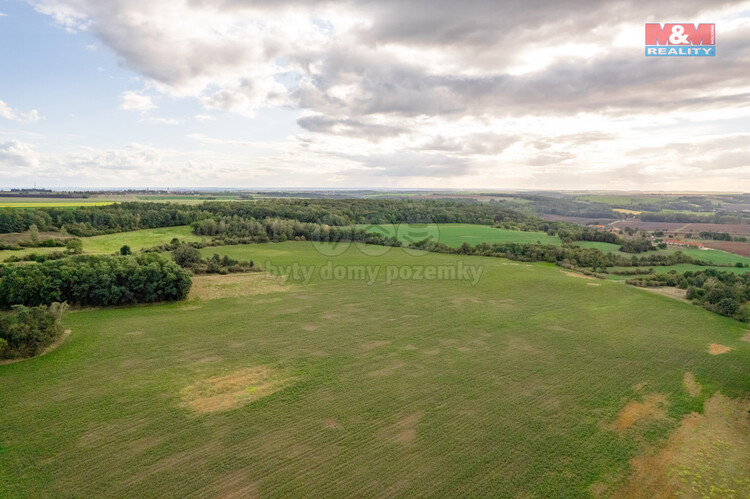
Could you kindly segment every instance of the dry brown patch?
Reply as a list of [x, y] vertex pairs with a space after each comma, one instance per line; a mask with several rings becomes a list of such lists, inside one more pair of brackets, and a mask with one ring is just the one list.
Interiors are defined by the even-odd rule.
[[49, 345], [39, 354], [33, 357], [14, 359], [1, 360], [0, 365], [4, 365], [11, 364], [40, 357], [45, 355], [53, 351], [59, 347], [71, 334], [71, 330], [69, 329], [63, 332], [54, 342]]
[[743, 341], [750, 342], [750, 330], [748, 330], [744, 336], [742, 338]]
[[417, 433], [417, 426], [422, 417], [422, 412], [418, 412], [406, 416], [402, 418], [393, 426], [382, 429], [379, 433], [381, 438], [394, 442], [402, 444], [407, 444], [416, 439]]
[[471, 350], [471, 349], [467, 347], [458, 347], [457, 350], [464, 353], [472, 351]]
[[598, 283], [587, 283], [588, 286], [600, 286], [600, 284]]
[[323, 424], [324, 428], [331, 429], [337, 429], [341, 427], [338, 424], [334, 419], [330, 418], [325, 420]]
[[685, 372], [683, 379], [683, 385], [685, 389], [692, 397], [697, 397], [700, 393], [702, 388], [700, 384], [696, 380], [694, 374], [691, 372]]
[[137, 336], [145, 334], [143, 331], [132, 331], [125, 334], [132, 336]]
[[247, 273], [224, 275], [204, 275], [194, 276], [189, 298], [193, 299], [208, 300], [220, 298], [258, 295], [291, 290], [291, 286], [283, 284], [279, 278], [256, 272], [254, 273]]
[[318, 326], [314, 324], [306, 324], [302, 326], [302, 329], [305, 331], [314, 331], [318, 329]]
[[278, 391], [287, 386], [294, 380], [272, 369], [265, 367], [254, 367], [239, 370], [229, 374], [201, 380], [183, 389], [182, 394], [182, 405], [196, 413], [201, 414], [226, 411], [240, 407]]
[[417, 347], [411, 344], [404, 346], [405, 351], [406, 350], [417, 350]]
[[368, 373], [370, 377], [371, 376], [386, 376], [390, 375], [394, 373], [406, 364], [400, 362], [390, 366]]
[[383, 340], [379, 341], [372, 341], [364, 343], [360, 345], [362, 351], [365, 352], [384, 346], [388, 345], [392, 342], [389, 340]]
[[639, 391], [643, 389], [649, 383], [645, 382], [641, 382], [633, 386], [633, 390], [635, 391]]
[[732, 348], [726, 346], [714, 343], [712, 343], [709, 347], [708, 352], [712, 355], [718, 355], [723, 354], [730, 351], [731, 349]]
[[589, 276], [582, 274], [574, 272], [563, 272], [568, 276], [580, 278], [594, 280], [595, 278], [591, 276]]
[[433, 349], [427, 350], [426, 349], [425, 354], [430, 355], [436, 355], [440, 353], [440, 349], [439, 349], [435, 348], [437, 349]]
[[666, 413], [667, 399], [663, 394], [653, 393], [645, 396], [643, 402], [635, 401], [629, 401], [618, 414], [617, 418], [613, 424], [613, 427], [619, 434], [640, 423], [653, 420], [666, 419]]
[[750, 479], [747, 472], [747, 465], [750, 461], [750, 418], [747, 413], [750, 406], [747, 400], [731, 399], [717, 393], [706, 402], [703, 414], [692, 413], [684, 418], [679, 428], [670, 436], [665, 446], [657, 450], [651, 450], [631, 460], [632, 473], [622, 488], [610, 495], [617, 498], [647, 497], [656, 498], [689, 497], [750, 497]]
[[685, 302], [689, 302], [686, 297], [686, 290], [681, 289], [674, 287], [663, 286], [665, 287], [652, 287], [638, 288], [650, 292], [658, 294]]

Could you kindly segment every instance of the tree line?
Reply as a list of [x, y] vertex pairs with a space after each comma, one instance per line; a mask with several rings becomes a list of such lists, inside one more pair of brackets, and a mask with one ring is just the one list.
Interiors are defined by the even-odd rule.
[[135, 256], [79, 256], [32, 265], [0, 266], [0, 307], [6, 308], [16, 305], [34, 306], [48, 305], [54, 302], [66, 302], [72, 305], [97, 306], [129, 304], [181, 300], [187, 296], [192, 282], [190, 274], [175, 263], [157, 254], [144, 254]]
[[745, 322], [750, 321], [750, 311], [747, 304], [750, 300], [750, 272], [740, 274], [712, 269], [707, 269], [698, 272], [688, 271], [681, 274], [674, 271], [664, 274], [656, 274], [627, 280], [626, 283], [636, 286], [645, 287], [653, 287], [668, 286], [686, 290], [686, 298], [701, 306], [718, 314], [733, 318]]

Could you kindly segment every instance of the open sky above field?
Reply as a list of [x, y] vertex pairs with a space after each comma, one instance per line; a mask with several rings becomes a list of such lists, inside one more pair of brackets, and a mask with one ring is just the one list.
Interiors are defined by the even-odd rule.
[[[0, 187], [48, 187], [363, 187], [735, 190], [750, 183], [750, 111], [746, 72], [750, 64], [750, 1], [621, 0], [617, 2], [532, 0], [524, 2], [448, 1], [260, 1], [27, 0], [0, 4]], [[716, 23], [716, 57], [644, 57], [644, 23]]]

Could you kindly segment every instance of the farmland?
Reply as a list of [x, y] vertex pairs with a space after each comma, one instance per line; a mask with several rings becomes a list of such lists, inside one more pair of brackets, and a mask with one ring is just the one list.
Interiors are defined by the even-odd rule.
[[[631, 459], [646, 459], [652, 448], [668, 447], [684, 415], [701, 410], [706, 400], [720, 409], [696, 418], [701, 438], [712, 439], [718, 425], [700, 420], [735, 410], [731, 399], [712, 396], [716, 391], [737, 398], [750, 392], [750, 343], [742, 340], [746, 327], [691, 305], [612, 282], [575, 278], [548, 264], [517, 264], [503, 259], [415, 253], [394, 248], [377, 257], [365, 255], [354, 246], [336, 258], [325, 257], [309, 243], [288, 243], [208, 248], [202, 251], [257, 261], [275, 270], [294, 266], [397, 267], [471, 265], [484, 267], [481, 280], [474, 286], [464, 280], [396, 280], [386, 285], [382, 272], [371, 286], [359, 279], [326, 280], [316, 270], [306, 286], [291, 275], [285, 280], [261, 275], [236, 276], [228, 293], [217, 278], [197, 278], [189, 303], [72, 312], [65, 321], [72, 334], [56, 351], [39, 358], [1, 367], [0, 495], [102, 496], [215, 495], [483, 495], [585, 496], [595, 491], [606, 496], [631, 487]], [[750, 450], [744, 437], [728, 440], [728, 451], [696, 463], [676, 460], [689, 486], [707, 487], [735, 479], [747, 494], [741, 464]], [[710, 343], [732, 348], [721, 356], [706, 353]]]
[[[144, 229], [136, 231], [81, 238], [83, 242], [83, 249], [85, 254], [110, 254], [116, 252], [124, 245], [129, 245], [133, 251], [168, 243], [175, 237], [187, 242], [194, 241], [199, 241], [203, 238], [192, 234], [191, 226], [180, 226], [152, 229]], [[27, 248], [20, 250], [0, 250], [0, 262], [13, 255], [21, 257], [31, 253], [43, 254], [64, 249], [52, 247], [48, 248], [43, 247]]]

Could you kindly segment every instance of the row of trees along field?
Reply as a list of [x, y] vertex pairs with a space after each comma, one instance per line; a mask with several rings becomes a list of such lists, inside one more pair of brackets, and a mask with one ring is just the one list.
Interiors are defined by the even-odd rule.
[[342, 226], [363, 223], [469, 223], [490, 225], [507, 221], [535, 221], [533, 215], [494, 204], [422, 200], [348, 199], [264, 199], [245, 202], [230, 202], [208, 201], [198, 205], [182, 205], [169, 203], [129, 202], [96, 207], [12, 209], [0, 209], [0, 233], [24, 232], [34, 225], [41, 231], [63, 230], [78, 237], [148, 228], [187, 225], [207, 218], [238, 217], [246, 219], [276, 218], [337, 226]]
[[143, 254], [135, 256], [78, 256], [31, 265], [20, 265], [0, 266], [0, 307], [7, 308], [18, 304], [27, 306], [48, 305], [54, 302], [66, 302], [72, 305], [95, 306], [128, 304], [180, 300], [186, 298], [191, 285], [191, 274], [173, 262], [157, 254]]
[[702, 271], [694, 272], [690, 271], [680, 274], [675, 271], [664, 274], [651, 275], [627, 280], [628, 284], [643, 287], [651, 287], [670, 286], [686, 290], [686, 298], [716, 313], [745, 322], [750, 321], [750, 311], [747, 304], [750, 300], [750, 272], [739, 275], [731, 272], [724, 272], [713, 269], [707, 269]]

